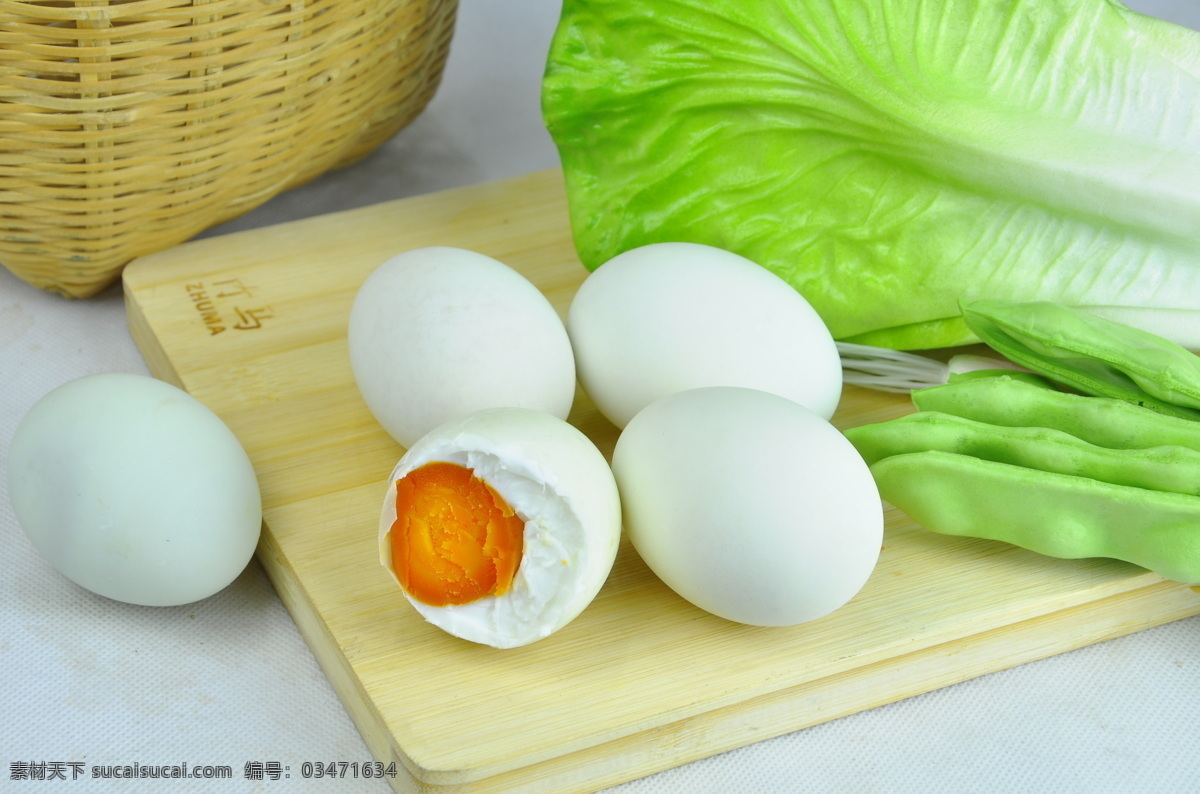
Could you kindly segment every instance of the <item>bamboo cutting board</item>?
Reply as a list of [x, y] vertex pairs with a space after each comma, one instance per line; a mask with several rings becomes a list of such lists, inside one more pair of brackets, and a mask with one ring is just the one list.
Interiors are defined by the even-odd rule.
[[[590, 791], [982, 674], [1199, 613], [1200, 595], [1133, 566], [1106, 560], [1056, 561], [998, 543], [933, 535], [890, 508], [881, 560], [868, 585], [851, 603], [826, 618], [793, 628], [758, 628], [729, 623], [692, 607], [660, 583], [626, 543], [600, 596], [566, 629], [529, 647], [501, 651], [460, 641], [421, 621], [376, 561], [376, 524], [389, 472], [403, 451], [372, 419], [353, 386], [344, 333], [352, 297], [369, 272], [394, 253], [422, 245], [452, 245], [486, 252], [525, 273], [563, 313], [586, 272], [574, 255], [559, 171], [550, 171], [194, 242], [134, 261], [124, 275], [130, 330], [156, 376], [183, 387], [218, 413], [237, 434], [255, 464], [264, 498], [264, 531], [257, 555], [376, 759], [397, 764], [396, 791]], [[845, 428], [909, 412], [907, 398], [847, 387], [835, 424]], [[617, 434], [580, 392], [570, 418], [609, 455]]]

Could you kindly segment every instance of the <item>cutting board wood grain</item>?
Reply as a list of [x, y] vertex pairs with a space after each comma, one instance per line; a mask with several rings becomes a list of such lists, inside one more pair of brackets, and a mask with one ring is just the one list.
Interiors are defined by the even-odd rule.
[[[506, 652], [457, 640], [426, 623], [408, 605], [377, 561], [375, 533], [389, 472], [404, 450], [376, 424], [354, 389], [344, 334], [351, 302], [365, 277], [391, 254], [424, 245], [451, 245], [484, 252], [520, 270], [544, 292], [562, 315], [586, 273], [573, 251], [560, 172], [547, 171], [189, 243], [132, 262], [123, 275], [130, 330], [155, 375], [187, 390], [219, 414], [240, 438], [256, 467], [264, 499], [264, 529], [257, 556], [376, 759], [397, 764], [396, 791], [589, 791], [1010, 666], [1199, 613], [1200, 594], [1132, 566], [1109, 560], [1056, 561], [999, 543], [934, 535], [888, 507], [884, 547], [874, 576], [854, 601], [826, 618], [792, 628], [757, 628], [725, 622], [686, 603], [658, 581], [626, 542], [601, 593], [579, 618], [551, 638]], [[898, 416], [912, 409], [905, 397], [847, 387], [834, 423], [843, 428]], [[618, 435], [580, 391], [570, 417], [608, 456]]]

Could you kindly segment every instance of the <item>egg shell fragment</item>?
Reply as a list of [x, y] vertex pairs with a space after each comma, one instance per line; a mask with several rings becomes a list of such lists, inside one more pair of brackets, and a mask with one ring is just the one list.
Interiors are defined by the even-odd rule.
[[513, 406], [546, 412], [565, 420], [574, 399], [575, 363], [564, 325], [548, 299], [520, 273], [497, 260], [480, 253], [452, 247], [436, 246], [409, 250], [388, 259], [370, 274], [357, 292], [348, 321], [348, 347], [354, 380], [371, 413], [391, 436], [406, 448], [442, 422], [483, 409]]
[[118, 601], [150, 606], [184, 605], [211, 596], [231, 583], [249, 562], [258, 542], [262, 519], [260, 494], [252, 464], [234, 434], [211, 410], [182, 390], [153, 378], [121, 372], [86, 376], [57, 387], [36, 403], [19, 424], [9, 451], [8, 490], [18, 521], [39, 553], [60, 573], [88, 590]]
[[404, 593], [406, 599], [426, 620], [457, 637], [498, 648], [520, 647], [549, 636], [577, 617], [599, 592], [614, 563], [621, 535], [620, 500], [613, 475], [601, 451], [577, 428], [549, 414], [515, 407], [483, 410], [445, 423], [418, 440], [403, 456], [390, 475], [379, 525], [380, 561], [399, 585], [392, 563], [389, 536], [396, 518], [396, 482], [412, 471], [432, 461], [453, 462], [471, 469], [507, 502], [525, 522], [522, 560], [509, 592], [460, 605], [430, 606]]
[[841, 362], [834, 339], [818, 314], [798, 291], [772, 272], [737, 254], [707, 245], [675, 242], [650, 244], [621, 253], [587, 276], [568, 309], [567, 324], [581, 385], [601, 413], [619, 429], [650, 402], [675, 392], [706, 386], [737, 386], [768, 391], [798, 402], [827, 419], [834, 414], [842, 392]]
[[868, 467], [848, 440], [825, 419], [792, 401], [760, 391], [734, 387], [709, 387], [677, 393], [656, 401], [638, 414], [618, 437], [612, 464], [621, 495], [626, 533], [645, 563], [676, 593], [700, 608], [731, 621], [760, 626], [793, 626], [828, 615], [848, 602], [865, 584], [878, 561], [883, 535], [883, 506]]

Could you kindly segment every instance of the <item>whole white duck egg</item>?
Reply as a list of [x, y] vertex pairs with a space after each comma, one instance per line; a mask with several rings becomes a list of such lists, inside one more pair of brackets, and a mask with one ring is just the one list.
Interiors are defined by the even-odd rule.
[[589, 274], [571, 301], [566, 324], [574, 350], [580, 383], [599, 411], [619, 429], [652, 401], [677, 391], [706, 386], [740, 386], [774, 393], [798, 402], [825, 418], [831, 418], [840, 400], [842, 385], [841, 362], [834, 340], [819, 315], [797, 290], [767, 269], [733, 252], [701, 244], [672, 242], [650, 244], [621, 253]]
[[360, 287], [351, 308], [348, 327], [348, 346], [354, 380], [370, 412], [391, 436], [406, 448], [438, 425], [453, 418], [491, 407], [521, 407], [565, 418], [571, 408], [575, 386], [575, 363], [563, 322], [547, 298], [523, 274], [482, 253], [440, 245], [410, 250], [392, 257], [375, 269]]
[[212, 411], [185, 391], [150, 377], [119, 372], [82, 377], [56, 388], [36, 403], [22, 419], [11, 442], [8, 465], [8, 489], [17, 520], [38, 552], [59, 572], [88, 590], [119, 601], [152, 606], [180, 605], [200, 600], [227, 587], [247, 565], [257, 545], [262, 519], [260, 494], [253, 466], [234, 434]]
[[764, 626], [793, 625], [820, 618], [845, 605], [863, 587], [875, 567], [882, 543], [883, 507], [868, 466], [842, 433], [818, 414], [775, 394], [737, 387], [707, 387], [672, 394], [649, 405], [629, 423], [618, 438], [611, 464], [620, 490], [627, 536], [650, 569], [680, 596], [708, 612], [735, 622]]

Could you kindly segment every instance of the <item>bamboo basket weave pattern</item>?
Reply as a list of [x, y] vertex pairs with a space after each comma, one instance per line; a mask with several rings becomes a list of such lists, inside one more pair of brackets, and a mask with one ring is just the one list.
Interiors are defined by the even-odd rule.
[[281, 192], [365, 155], [414, 119], [434, 95], [448, 53], [457, 0], [0, 0], [0, 263], [33, 285], [76, 298], [94, 294], [115, 282], [130, 259], [175, 245], [210, 227], [248, 211]]

